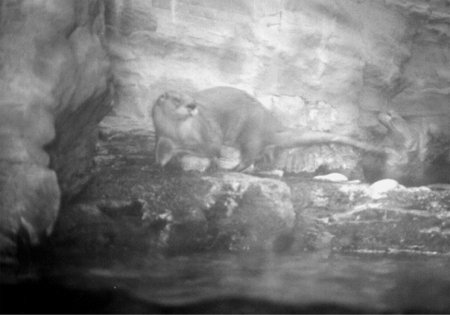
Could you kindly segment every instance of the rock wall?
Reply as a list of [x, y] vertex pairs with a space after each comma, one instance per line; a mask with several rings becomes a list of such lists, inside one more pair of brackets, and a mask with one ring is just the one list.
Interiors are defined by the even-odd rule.
[[[119, 89], [116, 111], [119, 115], [148, 119], [148, 111], [156, 97], [165, 89], [197, 90], [219, 85], [228, 85], [244, 89], [255, 96], [289, 126], [342, 133], [361, 138], [384, 138], [387, 132], [377, 119], [378, 112], [393, 108], [421, 132], [431, 132], [436, 135], [450, 134], [449, 101], [449, 59], [450, 9], [447, 1], [388, 0], [384, 1], [355, 0], [343, 1], [317, 0], [312, 1], [280, 0], [251, 1], [247, 0], [225, 1], [189, 0], [118, 1], [118, 7], [123, 8], [122, 20], [129, 20], [133, 25], [116, 51], [119, 60], [114, 67]], [[358, 153], [351, 149], [322, 147], [309, 153], [293, 149], [279, 158], [278, 165], [292, 171], [313, 170], [318, 167], [308, 162], [323, 157], [321, 165], [334, 163], [348, 169], [355, 168], [359, 161]]]
[[0, 4], [0, 199], [0, 251], [2, 258], [17, 254], [16, 243], [29, 244], [36, 244], [52, 230], [59, 208], [61, 196], [70, 196], [77, 192], [87, 180], [96, 142], [96, 125], [111, 107], [110, 63], [104, 48], [105, 18], [105, 8], [102, 1], [51, 0], [23, 1], [2, 0]]

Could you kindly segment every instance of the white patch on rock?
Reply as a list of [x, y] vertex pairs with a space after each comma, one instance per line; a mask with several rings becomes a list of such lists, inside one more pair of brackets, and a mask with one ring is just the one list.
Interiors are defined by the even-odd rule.
[[345, 175], [338, 173], [329, 173], [331, 174], [323, 175], [319, 175], [314, 177], [314, 179], [319, 180], [321, 180], [333, 182], [344, 182], [348, 181], [348, 179]]
[[396, 180], [390, 179], [384, 179], [376, 182], [372, 184], [369, 188], [369, 193], [372, 199], [379, 199], [385, 197], [387, 193], [391, 191], [405, 189], [405, 187], [399, 184]]

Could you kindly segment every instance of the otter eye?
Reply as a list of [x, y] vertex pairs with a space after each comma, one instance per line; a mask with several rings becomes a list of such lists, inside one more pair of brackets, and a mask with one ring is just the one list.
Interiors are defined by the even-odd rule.
[[187, 108], [191, 110], [195, 110], [196, 106], [196, 104], [194, 103], [190, 103], [186, 105]]

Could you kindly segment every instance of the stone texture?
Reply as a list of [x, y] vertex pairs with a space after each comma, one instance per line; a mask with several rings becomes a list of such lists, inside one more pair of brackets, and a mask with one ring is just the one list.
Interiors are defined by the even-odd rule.
[[59, 209], [61, 195], [69, 197], [78, 192], [89, 176], [87, 164], [92, 160], [96, 142], [95, 126], [110, 109], [111, 101], [109, 62], [104, 46], [105, 18], [105, 9], [102, 1], [0, 1], [0, 148], [0, 198], [1, 234], [0, 251], [1, 257], [14, 256], [16, 235], [24, 234], [23, 244], [35, 245], [51, 232]]
[[388, 253], [445, 254], [449, 254], [450, 187], [446, 186], [433, 188], [426, 187], [406, 188], [392, 180], [384, 180], [371, 185], [356, 183], [329, 183], [321, 181], [301, 181], [294, 179], [289, 181], [292, 191], [294, 205], [301, 205], [296, 209], [309, 222], [320, 226], [311, 239], [322, 238], [325, 230], [331, 238], [317, 241], [320, 246], [329, 246], [330, 250], [347, 252]]
[[347, 146], [334, 144], [332, 145], [316, 145], [280, 151], [275, 163], [275, 168], [284, 169], [289, 173], [306, 174], [316, 174], [314, 173], [326, 174], [332, 172], [338, 172], [346, 175], [352, 179], [363, 179], [364, 177], [360, 164], [361, 155], [358, 150]]
[[203, 178], [208, 184], [209, 188], [206, 194], [198, 196], [207, 211], [207, 216], [214, 217], [214, 224], [221, 238], [230, 238], [229, 249], [254, 249], [259, 247], [271, 249], [278, 238], [294, 227], [295, 217], [292, 204], [289, 187], [281, 181], [267, 178], [260, 178], [238, 173], [224, 173], [217, 176], [208, 176]]

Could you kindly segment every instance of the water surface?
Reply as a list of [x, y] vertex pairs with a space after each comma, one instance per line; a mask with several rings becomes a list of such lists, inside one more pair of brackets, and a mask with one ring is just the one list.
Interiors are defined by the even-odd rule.
[[[323, 253], [302, 253], [294, 255], [281, 255], [263, 252], [241, 254], [231, 253], [223, 254], [213, 253], [161, 258], [138, 254], [114, 259], [98, 259], [81, 265], [66, 263], [53, 265], [45, 271], [44, 282], [83, 292], [113, 292], [124, 293], [128, 299], [111, 297], [111, 303], [99, 310], [131, 312], [126, 303], [135, 306], [142, 302], [144, 306], [137, 311], [180, 312], [310, 312], [385, 312], [450, 313], [450, 257], [398, 255], [385, 256], [375, 255], [347, 255]], [[163, 307], [154, 309], [155, 305]]]

